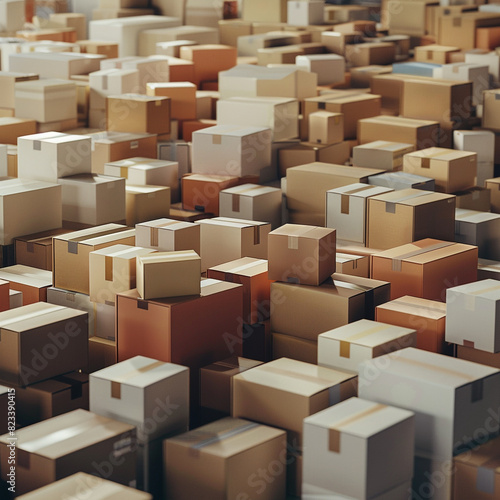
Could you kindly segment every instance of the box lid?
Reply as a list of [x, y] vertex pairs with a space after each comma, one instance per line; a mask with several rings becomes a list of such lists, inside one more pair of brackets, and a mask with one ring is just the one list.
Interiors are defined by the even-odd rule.
[[269, 186], [265, 186], [253, 184], [245, 184], [236, 186], [222, 190], [221, 194], [227, 194], [243, 196], [250, 197], [255, 197], [274, 192], [281, 192], [280, 189]]
[[475, 298], [476, 297], [497, 301], [500, 300], [500, 284], [498, 280], [490, 279], [483, 280], [454, 287], [449, 290], [455, 293], [461, 293]]
[[141, 255], [137, 257], [137, 265], [159, 264], [172, 262], [187, 261], [196, 261], [200, 260], [199, 255], [193, 250], [185, 250], [183, 251], [157, 252], [151, 253], [147, 255]]
[[[397, 116], [392, 116], [383, 115], [375, 117], [360, 119], [360, 123], [383, 124], [394, 126], [409, 128], [414, 128], [426, 126], [437, 126], [440, 124], [436, 121], [415, 119], [401, 117]], [[376, 78], [383, 78], [381, 76]]]
[[210, 175], [196, 174], [188, 174], [183, 177], [183, 181], [211, 182], [216, 183], [221, 183], [239, 179], [238, 177], [232, 176]]
[[28, 179], [22, 179], [14, 178], [10, 179], [0, 180], [0, 197], [5, 196], [13, 195], [25, 192], [31, 191], [35, 191], [43, 189], [48, 189], [59, 188], [57, 184], [48, 182]]
[[351, 287], [358, 290], [363, 291], [369, 291], [379, 287], [391, 286], [389, 282], [367, 278], [350, 275], [347, 275], [339, 273], [336, 273], [331, 276], [333, 283], [339, 286], [344, 287]]
[[111, 224], [113, 223], [76, 231], [67, 234], [54, 237], [55, 240], [66, 241], [70, 243], [94, 246], [115, 240], [117, 237], [121, 238], [130, 237], [135, 235], [135, 229], [130, 228], [119, 224]]
[[387, 151], [394, 152], [405, 150], [409, 148], [414, 149], [414, 145], [407, 143], [395, 142], [391, 142], [379, 140], [355, 146], [355, 149], [374, 149]]
[[134, 157], [122, 160], [106, 163], [105, 166], [110, 166], [122, 168], [133, 168], [139, 170], [148, 170], [158, 168], [162, 168], [166, 166], [178, 165], [178, 162], [148, 158], [140, 157]]
[[40, 133], [23, 136], [19, 138], [23, 141], [39, 141], [46, 142], [52, 144], [60, 144], [77, 141], [82, 141], [86, 139], [90, 139], [90, 137], [82, 135], [74, 135], [56, 132], [50, 132]]
[[82, 384], [88, 384], [88, 376], [89, 375], [77, 372], [67, 374], [46, 380], [29, 385], [26, 389], [31, 390], [39, 391], [52, 394], [52, 395], [71, 389], [75, 386], [82, 386]]
[[45, 270], [19, 264], [3, 268], [0, 268], [0, 279], [8, 281], [13, 281], [20, 284], [41, 288], [52, 286], [52, 272]]
[[92, 141], [93, 149], [95, 144], [95, 143], [104, 144], [112, 144], [124, 142], [128, 142], [137, 141], [143, 139], [151, 138], [156, 136], [152, 134], [137, 134], [117, 132], [99, 132], [97, 133], [90, 134]]
[[317, 227], [305, 225], [293, 224], [285, 224], [279, 228], [274, 230], [270, 234], [271, 236], [275, 236], [296, 237], [319, 240], [334, 233], [336, 230], [329, 228]]
[[424, 317], [435, 320], [446, 319], [446, 304], [441, 302], [410, 296], [404, 296], [377, 306], [377, 310], [380, 309], [409, 314], [418, 317]]
[[290, 178], [294, 173], [305, 172], [313, 174], [315, 173], [322, 174], [328, 174], [334, 176], [339, 176], [358, 179], [385, 172], [384, 170], [359, 167], [347, 166], [317, 162], [307, 164], [298, 166], [287, 169], [287, 178]]
[[443, 148], [435, 147], [425, 149], [408, 153], [405, 158], [411, 159], [412, 157], [419, 158], [428, 158], [434, 161], [452, 161], [457, 159], [470, 158], [472, 162], [472, 160], [477, 157], [477, 153], [452, 149]]
[[327, 195], [331, 194], [335, 194], [352, 196], [360, 198], [366, 198], [394, 191], [392, 190], [394, 189], [381, 186], [377, 186], [368, 184], [360, 183], [355, 183], [348, 185], [339, 187], [327, 191]]
[[209, 270], [217, 271], [225, 273], [234, 274], [250, 277], [269, 272], [268, 271], [268, 261], [266, 260], [249, 257], [243, 257], [243, 258], [234, 260], [223, 264], [212, 267]]
[[181, 221], [172, 220], [172, 219], [163, 218], [159, 219], [136, 224], [136, 228], [138, 227], [151, 228], [157, 228], [160, 230], [165, 230], [172, 231], [189, 228], [196, 227], [193, 223]]
[[455, 220], [458, 222], [467, 222], [475, 224], [491, 221], [496, 219], [500, 219], [500, 214], [493, 213], [487, 212], [481, 212], [472, 210], [456, 208], [455, 213]]
[[251, 221], [242, 219], [236, 219], [224, 217], [214, 217], [216, 218], [207, 219], [196, 221], [197, 224], [204, 225], [214, 225], [232, 227], [237, 228], [241, 228], [261, 226], [269, 226], [270, 224], [266, 222], [255, 221]]
[[[202, 135], [218, 135], [234, 137], [244, 137], [249, 135], [261, 133], [266, 132], [270, 132], [270, 128], [260, 127], [247, 126], [229, 125], [216, 125], [218, 126], [208, 127], [194, 132], [195, 135], [201, 134]], [[270, 143], [270, 136], [269, 134], [269, 145]]]
[[[33, 80], [16, 83], [15, 88], [16, 91], [31, 92], [36, 93], [57, 92], [61, 92], [65, 90], [72, 89], [76, 90], [76, 86], [75, 82], [59, 79], [41, 79], [39, 80]], [[20, 56], [25, 54], [18, 54], [15, 56]]]

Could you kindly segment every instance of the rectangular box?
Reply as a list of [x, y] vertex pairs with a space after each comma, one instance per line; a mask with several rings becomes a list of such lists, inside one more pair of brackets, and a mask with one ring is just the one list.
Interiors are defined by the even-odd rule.
[[90, 109], [101, 109], [105, 110], [106, 104], [106, 96], [138, 92], [139, 90], [139, 72], [134, 69], [124, 69], [112, 68], [93, 72], [89, 74], [90, 98]]
[[0, 269], [0, 279], [8, 281], [10, 285], [10, 289], [22, 292], [23, 296], [23, 306], [37, 302], [45, 302], [47, 298], [47, 289], [52, 286], [52, 272], [18, 264], [5, 267]]
[[406, 172], [399, 171], [397, 172], [388, 172], [368, 177], [368, 184], [391, 188], [395, 190], [416, 189], [431, 191], [435, 191], [435, 180], [431, 178], [410, 174]]
[[135, 186], [130, 184], [125, 186], [126, 198], [126, 224], [130, 226], [153, 219], [170, 216], [170, 211], [171, 195], [170, 188], [166, 186]]
[[[491, 192], [489, 189], [482, 187], [476, 187], [455, 193], [456, 199], [456, 209], [463, 209], [481, 212], [489, 212], [491, 208]], [[478, 169], [479, 171], [479, 164]]]
[[160, 96], [169, 98], [171, 108], [169, 117], [173, 120], [181, 120], [196, 119], [196, 85], [187, 81], [182, 82], [152, 83], [147, 83], [147, 95], [154, 96]]
[[6, 108], [15, 109], [15, 84], [19, 82], [34, 80], [36, 80], [40, 77], [36, 74], [31, 72], [27, 73], [19, 73], [3, 71], [0, 74], [0, 86], [2, 94], [0, 98], [0, 108]]
[[415, 150], [415, 146], [410, 144], [382, 141], [374, 141], [374, 142], [358, 145], [353, 148], [353, 165], [366, 168], [375, 168], [388, 171], [395, 171], [402, 170], [403, 166], [403, 156]]

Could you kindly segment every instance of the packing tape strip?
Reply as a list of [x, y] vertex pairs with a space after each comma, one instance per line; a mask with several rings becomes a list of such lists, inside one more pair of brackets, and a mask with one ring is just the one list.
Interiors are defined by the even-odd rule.
[[417, 250], [392, 258], [392, 271], [400, 272], [402, 268], [402, 261], [422, 254], [430, 252], [456, 244], [453, 242], [441, 242], [436, 244]]

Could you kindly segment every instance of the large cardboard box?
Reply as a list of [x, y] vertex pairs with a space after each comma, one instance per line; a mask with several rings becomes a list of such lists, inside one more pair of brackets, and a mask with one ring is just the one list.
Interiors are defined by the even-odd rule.
[[[137, 356], [112, 366], [91, 374], [89, 378], [91, 396], [90, 403], [90, 410], [99, 415], [110, 418], [115, 418], [137, 427], [137, 437], [140, 443], [148, 442], [177, 433], [186, 432], [189, 425], [189, 369], [179, 365], [164, 362], [141, 356]], [[175, 406], [175, 411], [169, 409]]]
[[395, 142], [377, 141], [368, 143], [359, 145], [354, 147], [352, 151], [353, 155], [353, 165], [366, 168], [375, 168], [388, 171], [398, 171], [403, 169], [403, 156], [415, 150], [414, 144], [408, 144]]
[[45, 302], [47, 299], [47, 289], [52, 286], [52, 272], [19, 264], [6, 267], [0, 269], [0, 279], [9, 282], [10, 289], [22, 292], [22, 304], [27, 305], [38, 302]]
[[[110, 467], [108, 479], [127, 486], [135, 481], [136, 453], [132, 446], [136, 434], [133, 426], [111, 419], [99, 416], [84, 410], [75, 410], [70, 412], [24, 428], [16, 432], [16, 458], [16, 493], [26, 493], [78, 472], [96, 473], [96, 466], [105, 467], [110, 459], [121, 458], [117, 465]], [[8, 464], [10, 435], [6, 434], [0, 438], [0, 458], [2, 466], [2, 479], [8, 480], [7, 473], [10, 468]]]
[[356, 398], [352, 398], [306, 418], [304, 422], [303, 480], [302, 492], [303, 498], [325, 497], [334, 498], [384, 498], [398, 498], [390, 495], [389, 491], [401, 484], [410, 482], [413, 472], [415, 417], [412, 412]]
[[372, 256], [372, 278], [391, 282], [391, 300], [407, 295], [444, 302], [447, 288], [476, 281], [477, 275], [477, 247], [431, 239], [426, 239], [397, 247]]
[[118, 244], [135, 246], [135, 230], [119, 224], [106, 224], [97, 227], [73, 232], [69, 234], [54, 237], [53, 248], [54, 257], [53, 270], [53, 283], [55, 287], [86, 294], [89, 294], [89, 256], [90, 252]]
[[279, 473], [273, 475], [273, 482], [267, 483], [261, 495], [262, 500], [284, 500], [286, 496], [286, 434], [281, 430], [247, 421], [228, 417], [176, 437], [165, 440], [163, 449], [166, 472], [166, 495], [171, 499], [186, 500], [197, 498], [211, 498], [219, 500], [248, 496], [255, 493], [255, 486], [246, 478], [252, 478], [256, 470], [264, 464], [276, 463], [280, 465]]
[[420, 190], [406, 189], [375, 196], [368, 199], [368, 233], [367, 246], [383, 250], [426, 238], [433, 238], [454, 241], [455, 227], [455, 197], [451, 195]]
[[416, 344], [417, 348], [438, 353], [446, 354], [448, 350], [445, 339], [446, 306], [444, 303], [410, 296], [404, 296], [377, 306], [375, 312], [375, 319], [383, 323], [390, 324], [402, 327], [415, 329], [417, 333]]
[[414, 189], [433, 191], [435, 190], [435, 180], [431, 178], [415, 175], [400, 171], [395, 172], [388, 172], [368, 177], [368, 184], [391, 188], [395, 190]]
[[170, 118], [173, 120], [187, 120], [196, 118], [196, 85], [190, 82], [186, 81], [184, 82], [154, 83], [148, 83], [146, 93], [150, 96], [158, 96], [170, 98]]
[[318, 365], [358, 373], [359, 367], [362, 362], [391, 352], [409, 347], [416, 347], [417, 334], [415, 330], [402, 327], [379, 323], [364, 319], [321, 333], [318, 337]]
[[288, 442], [295, 448], [301, 449], [303, 442], [303, 419], [319, 411], [356, 395], [356, 376], [345, 372], [285, 358], [281, 358], [253, 368], [233, 377], [232, 416], [245, 418], [287, 430]]
[[87, 365], [87, 317], [86, 313], [63, 307], [41, 302], [24, 306], [11, 311], [0, 312], [1, 343], [2, 347], [0, 355], [0, 376], [2, 380], [23, 386], [47, 379], [82, 368]]

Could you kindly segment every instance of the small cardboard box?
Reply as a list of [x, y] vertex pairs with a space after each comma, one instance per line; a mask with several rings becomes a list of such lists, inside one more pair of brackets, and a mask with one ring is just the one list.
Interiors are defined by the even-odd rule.
[[367, 247], [384, 250], [425, 238], [432, 238], [453, 241], [455, 232], [455, 197], [451, 195], [420, 190], [406, 189], [375, 196], [368, 199], [368, 232]]
[[290, 335], [272, 332], [272, 359], [274, 360], [282, 358], [287, 358], [313, 364], [317, 364], [317, 341], [308, 340]]
[[114, 245], [109, 247], [94, 251], [89, 254], [89, 289], [90, 301], [97, 303], [102, 303], [114, 306], [116, 293], [130, 290], [136, 287], [136, 257], [153, 253], [154, 250], [146, 248], [135, 247], [124, 245]]
[[315, 54], [309, 55], [297, 56], [295, 63], [299, 67], [303, 68], [307, 71], [316, 73], [318, 76], [318, 85], [331, 85], [344, 82], [345, 76], [345, 60], [343, 57], [336, 54]]
[[128, 226], [135, 226], [135, 224], [164, 217], [168, 217], [170, 213], [171, 193], [170, 187], [166, 186], [161, 186], [125, 185], [126, 199], [126, 222]]
[[367, 278], [369, 278], [370, 273], [369, 270], [369, 257], [367, 256], [347, 254], [348, 253], [342, 253], [336, 252], [336, 272], [338, 272], [347, 275], [352, 275]]
[[38, 302], [45, 302], [47, 298], [47, 289], [52, 286], [52, 276], [50, 271], [43, 270], [19, 264], [6, 267], [0, 269], [0, 279], [8, 281], [10, 285], [10, 289], [22, 292], [23, 305], [26, 305]]
[[24, 386], [85, 367], [87, 363], [87, 317], [86, 313], [63, 307], [41, 302], [0, 313], [0, 323], [2, 348], [0, 355], [0, 375], [2, 380]]
[[400, 246], [374, 255], [372, 262], [372, 278], [391, 282], [391, 300], [405, 295], [409, 295], [444, 302], [446, 289], [451, 287], [476, 281], [477, 277], [477, 247], [431, 239], [426, 239]]
[[389, 172], [371, 176], [368, 177], [368, 184], [391, 188], [395, 190], [414, 189], [433, 191], [435, 190], [435, 180], [431, 178], [415, 175], [400, 171], [395, 172]]
[[[164, 453], [166, 494], [168, 498], [175, 498], [179, 500], [187, 500], [195, 498], [206, 498], [208, 494], [214, 498], [235, 498], [239, 495], [248, 496], [255, 492], [255, 486], [241, 478], [249, 478], [261, 464], [280, 463], [280, 458], [286, 455], [286, 434], [281, 430], [247, 421], [228, 417], [217, 421], [176, 437], [164, 440]], [[261, 495], [262, 500], [281, 500], [285, 498], [286, 491], [286, 468], [284, 464], [279, 473], [273, 476], [273, 481], [267, 484]]]
[[[141, 356], [137, 356], [112, 366], [91, 374], [89, 380], [89, 384], [91, 389], [90, 410], [99, 415], [110, 418], [118, 418], [122, 421], [137, 427], [137, 437], [140, 443], [148, 442], [170, 435], [186, 432], [189, 426], [189, 368]], [[167, 413], [166, 418], [161, 419], [157, 416], [175, 406], [175, 412]], [[153, 429], [151, 422], [157, 423]]]
[[281, 358], [253, 368], [233, 377], [232, 416], [246, 418], [287, 430], [289, 444], [295, 443], [295, 448], [301, 449], [303, 442], [303, 418], [356, 395], [356, 376], [343, 371], [321, 367], [311, 364], [285, 358]]
[[415, 47], [415, 62], [427, 62], [444, 65], [451, 62], [450, 57], [452, 53], [455, 53], [461, 50], [457, 47], [453, 47], [434, 44], [428, 45]]
[[70, 291], [80, 292], [85, 294], [89, 294], [89, 256], [90, 252], [118, 244], [135, 246], [135, 230], [119, 224], [106, 224], [101, 226], [73, 232], [69, 234], [54, 237], [53, 246], [54, 259], [53, 268], [53, 283], [55, 287]]
[[[136, 456], [133, 446], [136, 432], [133, 426], [80, 409], [52, 418], [17, 431], [17, 460], [16, 475], [17, 483], [16, 493], [27, 493], [41, 487], [52, 483], [62, 476], [66, 476], [78, 472], [95, 473], [95, 465], [104, 463], [112, 457], [120, 458], [120, 465], [113, 467], [108, 479], [121, 484], [130, 484], [135, 480]], [[3, 435], [0, 439], [0, 458], [2, 466], [2, 479], [8, 480], [9, 435]]]
[[[303, 285], [319, 285], [335, 272], [336, 231], [332, 229], [292, 224], [287, 224], [271, 232], [269, 236], [269, 279], [292, 283], [299, 283]], [[285, 330], [273, 329], [275, 331], [287, 333]]]
[[308, 118], [309, 122], [308, 126], [309, 130], [308, 141], [312, 143], [327, 144], [335, 144], [343, 141], [344, 135], [344, 115], [341, 113], [334, 113], [326, 111], [315, 111], [317, 112], [310, 113]]
[[196, 295], [200, 295], [201, 259], [192, 249], [187, 251], [173, 252], [160, 252], [147, 255], [137, 255], [137, 267], [136, 271], [137, 289], [142, 299], [147, 300], [152, 299], [185, 296]]
[[497, 318], [497, 309], [500, 298], [500, 285], [497, 280], [487, 279], [476, 282], [450, 288], [446, 291], [447, 314], [446, 325], [446, 341], [456, 344], [493, 353], [500, 352], [500, 318]]
[[416, 348], [438, 353], [446, 354], [448, 350], [445, 340], [446, 305], [444, 303], [410, 296], [404, 296], [399, 298], [377, 306], [375, 319], [383, 323], [390, 324], [402, 327], [415, 329], [417, 333]]
[[[409, 411], [361, 399], [355, 397], [306, 418], [304, 422], [303, 477], [302, 495], [306, 498], [318, 495], [333, 498], [380, 498], [402, 483], [409, 483], [413, 474], [414, 456], [415, 415]], [[401, 498], [405, 498], [401, 491]], [[374, 455], [377, 459], [371, 460]]]
[[365, 360], [375, 358], [391, 352], [409, 347], [416, 347], [417, 335], [416, 331], [412, 329], [380, 323], [364, 319], [320, 334], [318, 338], [318, 365], [358, 373], [359, 365]]
[[374, 142], [358, 145], [353, 148], [353, 165], [366, 168], [375, 168], [388, 171], [398, 171], [403, 169], [403, 156], [416, 150], [414, 144], [408, 144], [395, 142], [379, 141]]
[[147, 95], [152, 96], [160, 96], [170, 98], [171, 108], [171, 113], [170, 118], [173, 120], [185, 120], [196, 119], [196, 85], [189, 82], [173, 82], [165, 83], [147, 83]]

